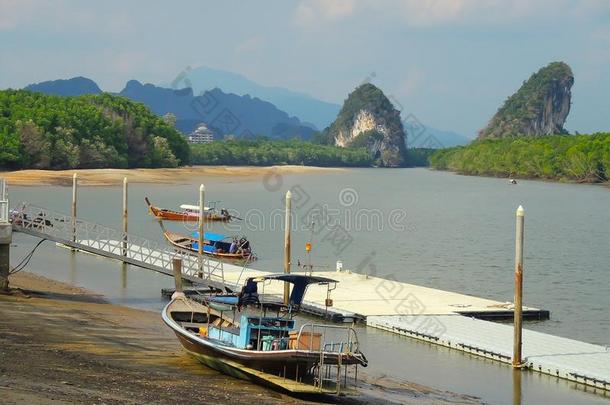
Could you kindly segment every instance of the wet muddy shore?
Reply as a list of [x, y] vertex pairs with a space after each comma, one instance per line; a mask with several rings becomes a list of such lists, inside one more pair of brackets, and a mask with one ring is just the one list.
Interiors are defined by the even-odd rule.
[[0, 396], [3, 404], [65, 404], [69, 403], [122, 404], [187, 404], [207, 402], [223, 404], [271, 404], [340, 403], [406, 403], [421, 404], [444, 403], [478, 403], [475, 398], [437, 391], [426, 387], [373, 379], [362, 386], [366, 393], [357, 399], [297, 398], [229, 377], [202, 366], [184, 352], [169, 329], [165, 327], [157, 313], [133, 309], [107, 303], [103, 298], [85, 290], [27, 273], [20, 273], [11, 277], [11, 287], [18, 287], [10, 294], [0, 294]]

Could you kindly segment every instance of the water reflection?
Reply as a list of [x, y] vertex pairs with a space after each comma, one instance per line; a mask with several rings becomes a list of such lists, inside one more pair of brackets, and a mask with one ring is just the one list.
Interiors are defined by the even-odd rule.
[[69, 254], [68, 262], [69, 276], [70, 284], [75, 285], [77, 284], [77, 266], [76, 251], [72, 250], [70, 256]]
[[121, 297], [125, 299], [127, 287], [127, 276], [128, 264], [122, 262], [121, 267]]
[[522, 369], [513, 369], [512, 373], [512, 377], [513, 393], [512, 391], [513, 399], [513, 405], [522, 405], [522, 387], [521, 383], [522, 375]]

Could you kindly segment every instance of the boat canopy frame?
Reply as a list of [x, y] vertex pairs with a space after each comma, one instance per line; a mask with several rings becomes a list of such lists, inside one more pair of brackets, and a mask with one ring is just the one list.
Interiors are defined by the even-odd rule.
[[327, 285], [329, 290], [331, 290], [335, 288], [338, 281], [327, 277], [306, 275], [294, 274], [268, 274], [270, 275], [256, 276], [247, 278], [242, 292], [257, 292], [253, 284], [269, 281], [280, 281], [289, 283], [293, 285], [292, 290], [290, 294], [288, 306], [294, 308], [300, 308], [304, 298], [308, 286], [312, 284], [323, 285]]

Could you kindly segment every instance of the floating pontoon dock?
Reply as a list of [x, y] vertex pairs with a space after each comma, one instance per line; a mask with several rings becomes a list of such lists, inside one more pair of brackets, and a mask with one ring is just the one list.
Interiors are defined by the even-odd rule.
[[[474, 354], [510, 364], [511, 360], [513, 340], [513, 325], [501, 324], [458, 315], [422, 315], [420, 316], [371, 316], [367, 318], [367, 325], [402, 335]], [[610, 348], [555, 336], [530, 330], [523, 329], [523, 358], [526, 367], [532, 370], [592, 386], [610, 391]]]

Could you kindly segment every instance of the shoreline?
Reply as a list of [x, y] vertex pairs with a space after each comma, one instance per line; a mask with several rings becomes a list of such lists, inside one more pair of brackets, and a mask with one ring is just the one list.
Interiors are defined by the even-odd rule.
[[71, 186], [73, 173], [78, 173], [79, 185], [88, 186], [103, 186], [120, 185], [124, 177], [127, 177], [130, 183], [157, 183], [166, 184], [187, 183], [194, 178], [200, 176], [205, 176], [217, 178], [224, 178], [228, 177], [245, 179], [272, 174], [301, 174], [335, 172], [347, 171], [347, 168], [285, 165], [286, 166], [188, 166], [177, 168], [92, 169], [54, 170], [39, 170], [31, 169], [12, 171], [0, 171], [0, 177], [5, 178], [10, 185], [25, 186], [42, 186], [46, 185], [63, 186]]
[[6, 404], [131, 403], [162, 403], [191, 404], [210, 400], [216, 403], [251, 404], [253, 399], [259, 404], [300, 404], [323, 403], [356, 404], [481, 404], [479, 398], [442, 391], [414, 383], [397, 381], [384, 376], [368, 378], [360, 384], [362, 396], [342, 398], [298, 398], [245, 381], [235, 379], [203, 366], [186, 354], [170, 329], [164, 325], [158, 313], [111, 304], [103, 296], [84, 289], [27, 272], [20, 272], [10, 277], [12, 294], [0, 294], [0, 393]]
[[538, 181], [546, 183], [571, 184], [578, 185], [586, 185], [595, 186], [610, 187], [610, 180], [603, 182], [595, 182], [579, 181], [562, 178], [551, 178], [529, 177], [506, 176], [502, 175], [484, 174], [474, 174], [464, 173], [447, 169], [437, 169], [430, 166], [426, 168], [431, 171], [450, 173], [456, 175], [470, 177], [492, 178], [497, 179], [503, 179], [507, 180], [509, 179], [533, 181]]

